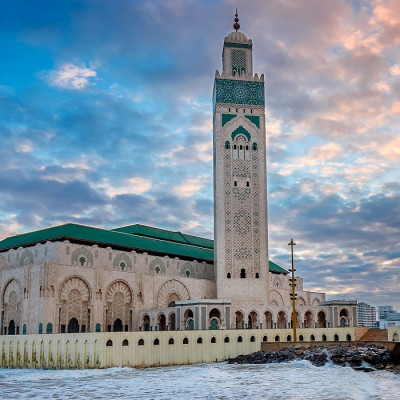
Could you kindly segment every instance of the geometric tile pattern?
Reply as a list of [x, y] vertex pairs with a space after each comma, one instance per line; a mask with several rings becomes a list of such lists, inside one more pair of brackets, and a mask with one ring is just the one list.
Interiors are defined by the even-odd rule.
[[264, 98], [264, 82], [243, 81], [227, 79], [215, 79], [215, 89], [214, 94], [216, 103], [246, 104], [247, 105], [257, 105], [264, 106], [265, 101]]

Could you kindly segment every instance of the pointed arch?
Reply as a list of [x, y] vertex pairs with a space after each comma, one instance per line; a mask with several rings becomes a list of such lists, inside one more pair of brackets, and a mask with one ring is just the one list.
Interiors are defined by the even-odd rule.
[[269, 304], [272, 305], [282, 306], [284, 305], [284, 301], [282, 296], [279, 292], [275, 290], [271, 290], [269, 294]]
[[172, 301], [179, 301], [189, 300], [190, 298], [189, 292], [185, 285], [176, 279], [172, 279], [165, 282], [161, 287], [158, 292], [157, 301], [157, 308], [164, 308], [168, 307], [171, 298], [175, 299]]
[[77, 276], [73, 276], [68, 278], [64, 280], [60, 287], [59, 296], [61, 302], [67, 301], [70, 292], [75, 289], [79, 291], [81, 295], [83, 301], [90, 302], [91, 298], [91, 292], [89, 284], [81, 277]]
[[112, 303], [112, 302], [114, 298], [115, 294], [120, 293], [123, 295], [125, 305], [126, 304], [131, 304], [133, 299], [132, 291], [130, 287], [125, 281], [121, 280], [117, 280], [117, 281], [112, 282], [108, 287], [106, 291], [106, 302], [108, 302]]

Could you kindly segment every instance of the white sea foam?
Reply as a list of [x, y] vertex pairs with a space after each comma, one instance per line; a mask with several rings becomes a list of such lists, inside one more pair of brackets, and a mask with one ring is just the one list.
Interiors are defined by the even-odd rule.
[[114, 368], [102, 370], [12, 370], [0, 369], [0, 399], [5, 399], [115, 399], [204, 399], [208, 400], [225, 399], [266, 399], [270, 400], [283, 399], [293, 400], [298, 399], [351, 400], [396, 400], [400, 391], [400, 376], [386, 371], [362, 372], [346, 367], [332, 366], [316, 367], [304, 360], [287, 363], [256, 365], [233, 365], [225, 363], [141, 369], [123, 368]]

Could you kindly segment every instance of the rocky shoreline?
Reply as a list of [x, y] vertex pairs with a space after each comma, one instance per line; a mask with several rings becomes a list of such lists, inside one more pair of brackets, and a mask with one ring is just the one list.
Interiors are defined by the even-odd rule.
[[227, 360], [229, 363], [246, 364], [262, 364], [288, 362], [294, 360], [306, 360], [319, 367], [329, 363], [342, 366], [349, 366], [355, 369], [369, 372], [375, 370], [389, 370], [399, 373], [399, 366], [395, 365], [393, 354], [389, 351], [381, 347], [373, 345], [364, 346], [350, 345], [339, 345], [326, 347], [319, 346], [310, 348], [303, 347], [293, 349], [289, 348], [285, 348], [279, 351], [267, 350], [261, 351], [247, 355], [241, 355], [235, 358]]

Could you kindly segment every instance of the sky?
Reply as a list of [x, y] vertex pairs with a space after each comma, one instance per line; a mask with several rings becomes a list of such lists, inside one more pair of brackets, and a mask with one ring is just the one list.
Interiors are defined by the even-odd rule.
[[235, 7], [239, 10], [241, 31], [253, 40], [253, 70], [266, 78], [266, 105], [269, 245], [270, 259], [285, 268], [290, 268], [290, 238], [295, 240], [294, 260], [298, 275], [303, 276], [305, 289], [326, 292], [328, 299], [356, 299], [376, 306], [388, 304], [400, 309], [400, 0], [101, 0], [2, 0], [0, 6], [0, 238], [70, 222], [104, 228], [112, 228], [137, 223], [213, 238], [212, 93], [215, 70], [220, 70], [223, 39], [231, 32]]

